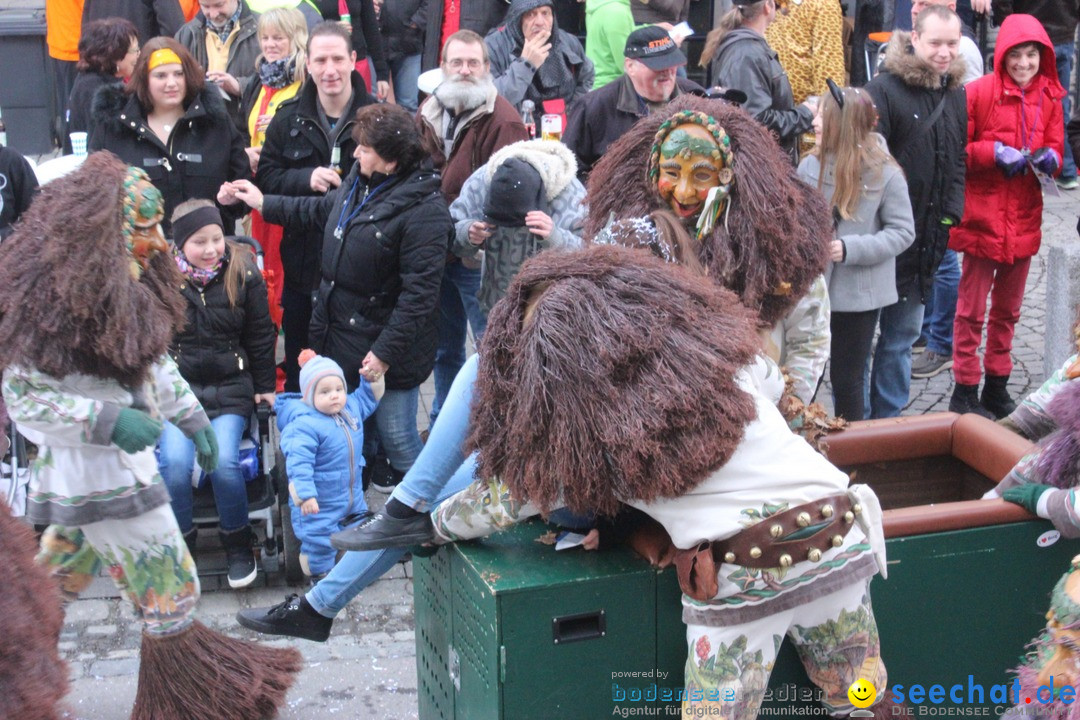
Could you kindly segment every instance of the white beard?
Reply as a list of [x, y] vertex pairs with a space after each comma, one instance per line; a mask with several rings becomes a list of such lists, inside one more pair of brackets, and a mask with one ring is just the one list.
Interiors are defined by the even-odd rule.
[[433, 94], [443, 107], [451, 110], [456, 114], [472, 110], [486, 103], [490, 92], [494, 86], [491, 77], [488, 75], [476, 81], [459, 78], [447, 79], [434, 90]]

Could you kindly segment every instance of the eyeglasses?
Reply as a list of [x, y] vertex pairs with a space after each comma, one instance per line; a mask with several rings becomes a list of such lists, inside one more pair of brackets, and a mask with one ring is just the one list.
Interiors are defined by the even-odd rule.
[[446, 65], [450, 68], [456, 70], [466, 66], [471, 70], [479, 70], [483, 64], [482, 60], [472, 59], [467, 60], [456, 58], [455, 59], [446, 61]]

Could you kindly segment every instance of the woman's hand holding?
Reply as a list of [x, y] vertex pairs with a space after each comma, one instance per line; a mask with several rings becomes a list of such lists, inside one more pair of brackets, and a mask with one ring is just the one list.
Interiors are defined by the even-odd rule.
[[231, 96], [238, 97], [240, 94], [240, 90], [239, 81], [229, 73], [217, 71], [218, 72], [208, 72], [206, 76], [209, 81], [215, 83]]
[[838, 239], [830, 241], [830, 259], [835, 263], [839, 263], [843, 262], [846, 253], [843, 241]]
[[254, 396], [254, 400], [256, 404], [263, 402], [267, 402], [272, 409], [275, 406], [276, 398], [276, 393], [259, 393]]
[[254, 184], [247, 180], [238, 180], [224, 183], [219, 190], [217, 199], [221, 205], [230, 205], [240, 201], [261, 212], [263, 207], [264, 195]]
[[381, 102], [387, 101], [390, 90], [390, 85], [388, 81], [382, 80], [376, 80], [376, 97]]
[[261, 156], [261, 152], [262, 146], [252, 147], [245, 148], [252, 174], [253, 176], [257, 171], [258, 162]]
[[389, 369], [389, 365], [378, 358], [374, 353], [369, 351], [363, 360], [360, 372], [363, 377], [370, 382], [374, 382], [382, 378]]

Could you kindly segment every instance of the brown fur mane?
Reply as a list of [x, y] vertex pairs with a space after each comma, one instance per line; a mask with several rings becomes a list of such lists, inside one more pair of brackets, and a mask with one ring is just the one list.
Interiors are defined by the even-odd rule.
[[166, 254], [155, 255], [137, 283], [129, 273], [130, 260], [122, 233], [122, 186], [127, 166], [109, 152], [91, 154], [78, 170], [45, 186], [9, 239], [0, 246], [0, 367], [15, 365], [30, 366], [57, 378], [76, 372], [114, 380], [130, 387], [142, 381], [150, 365], [166, 352], [175, 330], [185, 322], [183, 300], [179, 290], [182, 278], [173, 260]]
[[[738, 294], [744, 305], [759, 313], [761, 327], [773, 327], [806, 294], [813, 279], [825, 269], [832, 230], [829, 208], [818, 191], [802, 183], [770, 133], [742, 110], [725, 102], [684, 95], [671, 102], [666, 111], [644, 118], [608, 149], [593, 169], [588, 180], [589, 213], [584, 231], [589, 239], [607, 224], [613, 212], [616, 218], [643, 217], [665, 206], [647, 175], [649, 151], [659, 125], [677, 111], [687, 109], [704, 112], [715, 118], [731, 137], [735, 178], [726, 230], [722, 220], [702, 242], [701, 259], [711, 277]], [[788, 294], [775, 294], [783, 282], [790, 285]]]
[[[682, 267], [665, 263], [646, 251], [613, 246], [596, 246], [575, 252], [541, 254], [525, 263], [503, 300], [493, 309], [481, 345], [469, 447], [479, 449], [479, 477], [500, 477], [518, 500], [531, 500], [546, 512], [563, 502], [573, 511], [614, 515], [623, 499], [651, 500], [684, 494], [730, 458], [755, 412], [753, 398], [736, 385], [735, 374], [753, 359], [758, 344], [754, 315], [741, 306], [731, 292]], [[529, 323], [523, 323], [525, 309], [534, 292], [540, 292]]]

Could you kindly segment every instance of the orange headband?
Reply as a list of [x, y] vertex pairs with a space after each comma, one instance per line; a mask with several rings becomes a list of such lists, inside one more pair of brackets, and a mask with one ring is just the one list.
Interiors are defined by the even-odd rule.
[[153, 52], [150, 57], [148, 64], [148, 70], [152, 70], [159, 66], [167, 64], [182, 64], [182, 61], [176, 52], [169, 48], [162, 48]]

